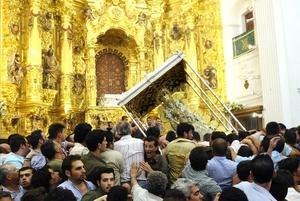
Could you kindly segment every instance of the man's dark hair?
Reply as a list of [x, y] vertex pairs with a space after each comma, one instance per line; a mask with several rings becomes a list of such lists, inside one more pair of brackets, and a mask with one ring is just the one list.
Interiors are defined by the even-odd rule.
[[259, 154], [261, 155], [257, 155], [251, 162], [251, 171], [253, 176], [254, 182], [261, 184], [267, 183], [271, 181], [273, 175], [274, 169], [274, 165], [272, 160], [270, 156], [266, 154]]
[[189, 158], [191, 166], [194, 170], [198, 171], [205, 170], [208, 161], [208, 157], [206, 153], [202, 147], [195, 147], [190, 153]]
[[160, 129], [158, 127], [154, 126], [153, 127], [149, 127], [146, 132], [147, 137], [152, 136], [156, 138], [159, 138], [160, 134]]
[[43, 145], [42, 143], [41, 150], [42, 154], [49, 160], [52, 160], [54, 157], [56, 153], [55, 146], [54, 142], [51, 140], [47, 140], [46, 143], [45, 141]]
[[144, 141], [150, 142], [154, 142], [155, 147], [157, 147], [159, 144], [158, 139], [156, 137], [152, 136], [149, 136], [145, 138]]
[[288, 170], [291, 174], [295, 174], [293, 173], [297, 172], [298, 167], [300, 166], [300, 162], [299, 158], [294, 157], [290, 157], [288, 158], [287, 158], [283, 160], [281, 160], [278, 164], [279, 169], [286, 170]]
[[209, 142], [211, 137], [211, 133], [206, 133], [205, 135], [204, 133], [203, 140], [204, 141]]
[[251, 168], [251, 160], [248, 160], [240, 162], [237, 166], [237, 174], [240, 180], [243, 181], [248, 181], [248, 178], [250, 174]]
[[48, 129], [49, 139], [55, 139], [57, 137], [58, 133], [60, 133], [64, 131], [62, 130], [66, 127], [63, 124], [59, 123], [54, 123], [50, 125]]
[[121, 119], [123, 121], [129, 118], [127, 117], [129, 116], [122, 116]]
[[87, 134], [92, 130], [92, 126], [90, 124], [86, 123], [81, 123], [77, 124], [74, 130], [74, 142], [83, 143]]
[[64, 175], [65, 174], [67, 176], [65, 173], [66, 170], [71, 171], [72, 167], [72, 163], [75, 161], [76, 161], [80, 160], [81, 162], [81, 157], [78, 155], [70, 155], [68, 156], [63, 160], [61, 168]]
[[247, 146], [241, 146], [238, 151], [237, 154], [238, 155], [244, 157], [249, 157], [253, 155], [253, 151]]
[[32, 132], [28, 139], [28, 143], [32, 146], [33, 149], [36, 149], [40, 139], [42, 139], [43, 135], [42, 137], [42, 130], [36, 130]]
[[107, 143], [107, 145], [112, 144], [114, 144], [114, 140], [113, 133], [109, 131], [105, 131], [105, 135]]
[[178, 137], [184, 137], [184, 132], [188, 133], [190, 131], [194, 131], [194, 127], [190, 124], [186, 123], [181, 123], [178, 125], [177, 126], [176, 132]]
[[238, 131], [238, 137], [239, 141], [241, 141], [245, 138], [251, 134], [247, 131]]
[[21, 201], [43, 201], [45, 198], [47, 194], [47, 192], [45, 188], [43, 187], [37, 187], [39, 188], [35, 188], [31, 189], [24, 193], [24, 194], [21, 199]]
[[22, 136], [18, 134], [15, 134], [14, 136], [10, 138], [9, 143], [10, 147], [12, 152], [15, 153], [19, 150], [21, 145], [25, 145], [26, 143], [25, 138]]
[[193, 134], [193, 140], [197, 141], [197, 142], [201, 141], [201, 139], [200, 134], [196, 131], [194, 131]]
[[268, 124], [267, 122], [266, 129], [266, 134], [269, 135], [275, 135], [279, 134], [280, 130], [279, 126], [277, 122], [269, 122]]
[[286, 126], [282, 123], [278, 123], [280, 129], [282, 130], [286, 130]]
[[89, 150], [90, 151], [95, 151], [97, 149], [99, 142], [100, 144], [104, 141], [105, 137], [105, 134], [106, 132], [102, 130], [98, 129], [95, 129], [91, 131], [86, 135], [85, 139], [85, 143], [87, 147]]
[[50, 187], [51, 173], [49, 171], [47, 166], [44, 166], [44, 167], [33, 172], [32, 178], [31, 180], [31, 184], [33, 188], [36, 188], [41, 187], [45, 188], [48, 193]]
[[226, 134], [224, 132], [220, 131], [213, 131], [211, 135], [211, 141], [213, 141], [218, 138], [221, 138], [225, 140], [226, 142]]
[[267, 152], [268, 149], [270, 144], [270, 140], [275, 137], [280, 137], [280, 138], [277, 142], [276, 147], [272, 150], [274, 151], [278, 151], [280, 153], [283, 151], [285, 142], [283, 141], [285, 140], [278, 135], [268, 135], [264, 137], [261, 143], [262, 150], [265, 152]]
[[43, 200], [46, 201], [77, 201], [76, 197], [74, 195], [70, 190], [62, 188], [63, 187], [58, 187], [54, 189], [46, 196], [47, 197]]
[[230, 133], [232, 134], [228, 134], [226, 137], [226, 141], [231, 145], [231, 144], [234, 140], [238, 140], [238, 135], [234, 133]]
[[113, 168], [103, 166], [99, 166], [95, 168], [94, 168], [90, 174], [88, 176], [88, 180], [92, 182], [95, 186], [98, 186], [97, 181], [101, 180], [101, 178], [102, 174], [107, 173], [112, 173], [114, 178], [115, 178], [115, 174]]
[[227, 150], [227, 142], [222, 138], [218, 138], [214, 140], [213, 139], [212, 146], [213, 152], [215, 156], [226, 156]]
[[170, 142], [176, 139], [176, 133], [173, 131], [168, 131], [166, 136], [166, 140], [169, 142]]
[[21, 167], [18, 171], [20, 177], [20, 172], [26, 171], [27, 170], [31, 170], [33, 174], [34, 170], [32, 167], [22, 167], [22, 169]]
[[293, 146], [294, 146], [297, 141], [297, 136], [296, 132], [292, 131], [294, 130], [288, 129], [290, 130], [286, 130], [286, 132], [284, 134], [285, 142], [290, 145]]
[[122, 186], [113, 186], [109, 191], [107, 195], [107, 201], [127, 201], [128, 197], [128, 192], [126, 188]]
[[163, 201], [186, 201], [186, 198], [184, 194], [180, 190], [176, 189], [168, 189], [165, 193], [165, 195]]
[[0, 199], [3, 198], [11, 198], [12, 201], [12, 198], [10, 192], [4, 191], [0, 191]]
[[285, 201], [285, 198], [288, 192], [288, 187], [292, 187], [294, 183], [293, 177], [289, 171], [283, 170], [278, 170], [275, 177], [273, 177], [271, 186], [270, 191], [270, 192], [275, 199], [279, 201]]
[[223, 189], [222, 193], [220, 194], [219, 201], [248, 201], [248, 199], [244, 192], [241, 190], [235, 187], [231, 187]]

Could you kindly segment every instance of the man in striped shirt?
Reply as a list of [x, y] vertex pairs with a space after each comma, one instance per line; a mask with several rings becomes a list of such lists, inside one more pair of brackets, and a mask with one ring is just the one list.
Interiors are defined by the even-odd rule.
[[[117, 126], [117, 132], [121, 137], [119, 141], [115, 142], [114, 146], [114, 150], [118, 151], [123, 155], [124, 161], [124, 170], [121, 177], [121, 183], [129, 183], [130, 181], [130, 168], [132, 164], [138, 164], [143, 161], [144, 161], [144, 144], [142, 140], [141, 139], [133, 138], [131, 135], [131, 127], [129, 123], [124, 121], [125, 122], [120, 122]], [[145, 173], [143, 170], [141, 174], [138, 178], [137, 176], [138, 183], [142, 186], [144, 186], [146, 180]]]

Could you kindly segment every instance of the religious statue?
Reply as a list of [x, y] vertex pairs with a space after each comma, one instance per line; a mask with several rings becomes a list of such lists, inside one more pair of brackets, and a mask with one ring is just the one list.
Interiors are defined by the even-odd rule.
[[12, 82], [13, 83], [18, 85], [19, 87], [24, 76], [23, 69], [21, 65], [21, 59], [19, 54], [17, 52], [11, 60], [12, 61], [8, 63], [8, 72], [9, 78]]
[[216, 68], [212, 67], [213, 66], [208, 66], [208, 67], [204, 69], [204, 77], [208, 84], [212, 89], [216, 89], [218, 85], [217, 82], [217, 72]]
[[75, 74], [73, 80], [73, 88], [72, 88], [74, 93], [77, 95], [83, 94], [82, 93], [85, 87], [85, 80], [84, 75], [80, 74]]
[[163, 105], [165, 116], [170, 122], [171, 126], [175, 129], [179, 123], [183, 123], [184, 122], [192, 124], [195, 128], [196, 131], [202, 134], [209, 132], [211, 132], [212, 128], [203, 122], [199, 115], [197, 115], [190, 111], [189, 110], [180, 100], [177, 100], [172, 97], [172, 95], [169, 90], [165, 89], [162, 89], [158, 95], [157, 100], [158, 101], [163, 103]]
[[48, 51], [43, 51], [43, 86], [44, 88], [53, 89], [57, 89], [57, 84], [59, 75], [58, 66], [58, 62], [54, 54], [54, 52], [51, 45], [50, 44]]

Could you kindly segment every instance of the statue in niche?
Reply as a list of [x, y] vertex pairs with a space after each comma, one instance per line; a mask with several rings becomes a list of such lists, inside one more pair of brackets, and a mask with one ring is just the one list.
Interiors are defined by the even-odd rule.
[[94, 20], [95, 18], [93, 14], [93, 12], [91, 8], [85, 8], [83, 12], [86, 19], [87, 20]]
[[39, 18], [41, 25], [42, 23], [42, 29], [43, 27], [44, 31], [48, 31], [52, 30], [53, 26], [52, 17], [52, 13], [48, 12], [44, 15], [46, 16], [42, 16]]
[[171, 33], [171, 38], [174, 40], [179, 40], [182, 36], [182, 30], [180, 29], [178, 24], [176, 23], [175, 23], [172, 28]]
[[138, 19], [136, 23], [141, 26], [145, 26], [146, 28], [148, 21], [147, 23], [147, 18], [146, 14], [141, 12], [138, 16]]
[[208, 84], [212, 89], [216, 89], [218, 85], [217, 80], [217, 72], [216, 68], [212, 67], [213, 66], [208, 66], [208, 67], [204, 69], [204, 77]]
[[53, 50], [51, 45], [50, 45], [48, 50], [47, 51], [43, 51], [43, 74], [43, 86], [44, 88], [53, 89], [57, 89], [57, 84], [59, 75], [58, 66], [58, 62], [54, 54], [54, 50]]
[[73, 92], [77, 95], [83, 94], [82, 93], [85, 87], [85, 80], [84, 75], [79, 74], [75, 74], [73, 80]]
[[8, 61], [8, 72], [9, 78], [12, 82], [13, 83], [18, 85], [19, 87], [21, 83], [24, 76], [23, 69], [21, 65], [21, 59], [19, 54], [17, 52], [13, 57], [9, 63]]

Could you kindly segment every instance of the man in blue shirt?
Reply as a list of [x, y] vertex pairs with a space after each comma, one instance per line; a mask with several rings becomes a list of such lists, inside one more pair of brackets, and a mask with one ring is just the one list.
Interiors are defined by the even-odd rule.
[[221, 188], [224, 189], [232, 186], [232, 179], [236, 174], [236, 168], [237, 164], [233, 161], [230, 160], [226, 158], [227, 148], [227, 143], [224, 139], [220, 138], [216, 138], [212, 143], [212, 147], [214, 156], [208, 163], [207, 168], [208, 172], [208, 176], [214, 179]]
[[249, 181], [242, 182], [234, 186], [244, 191], [249, 201], [256, 201], [261, 200], [276, 201], [276, 200], [271, 194], [269, 191], [271, 186], [272, 179], [274, 172], [274, 165], [272, 160], [270, 156], [266, 154], [262, 154], [257, 156], [251, 161], [251, 172], [254, 182], [247, 182]]
[[85, 171], [83, 162], [81, 161], [81, 157], [78, 155], [71, 155], [66, 157], [63, 161], [62, 166], [62, 171], [68, 178], [69, 179], [58, 186], [61, 187], [65, 189], [71, 190], [74, 195], [78, 201], [80, 201], [81, 200], [83, 195], [84, 195], [89, 191], [94, 190], [96, 189], [95, 185], [91, 182], [85, 180], [86, 178], [86, 171]]

